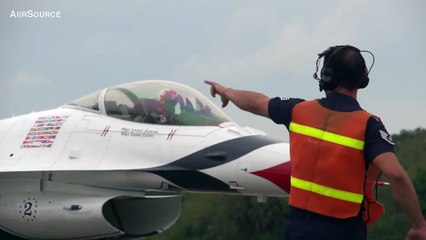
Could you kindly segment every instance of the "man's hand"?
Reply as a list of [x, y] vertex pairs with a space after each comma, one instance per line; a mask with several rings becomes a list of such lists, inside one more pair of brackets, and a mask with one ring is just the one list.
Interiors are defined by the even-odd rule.
[[407, 240], [425, 240], [426, 238], [426, 227], [424, 226], [421, 228], [416, 228], [412, 227], [407, 234], [406, 239]]
[[226, 94], [226, 90], [229, 89], [215, 82], [209, 80], [205, 80], [205, 83], [211, 86], [210, 91], [212, 97], [215, 97], [216, 95], [217, 94], [221, 96], [222, 106], [223, 108], [227, 106], [229, 102], [229, 99]]

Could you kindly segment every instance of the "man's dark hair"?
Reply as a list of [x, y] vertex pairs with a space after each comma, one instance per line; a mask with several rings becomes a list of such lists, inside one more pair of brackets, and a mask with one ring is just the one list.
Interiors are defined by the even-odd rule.
[[[340, 52], [333, 56], [331, 60], [328, 64], [333, 70], [334, 75], [339, 85], [350, 90], [357, 89], [362, 81], [368, 76], [368, 73], [364, 59], [360, 52], [355, 49], [351, 48], [344, 48]], [[329, 56], [325, 56], [325, 61], [327, 61]]]

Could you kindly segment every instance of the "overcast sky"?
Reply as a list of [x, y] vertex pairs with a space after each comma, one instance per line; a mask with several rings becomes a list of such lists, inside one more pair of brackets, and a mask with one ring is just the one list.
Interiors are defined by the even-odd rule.
[[[312, 77], [317, 54], [332, 45], [349, 44], [372, 51], [376, 57], [376, 62], [370, 74], [370, 86], [359, 93], [359, 101], [365, 109], [379, 116], [391, 133], [397, 133], [402, 129], [412, 129], [426, 126], [426, 0], [403, 1], [399, 0], [308, 1], [260, 0], [171, 0], [151, 1], [105, 0], [78, 1], [50, 0], [38, 1], [0, 0], [0, 118], [57, 107], [81, 96], [106, 87], [137, 80], [150, 79], [173, 80], [190, 86], [207, 95], [210, 89], [203, 83], [203, 79], [212, 79], [230, 87], [247, 89], [262, 92], [269, 96], [298, 97], [307, 99], [323, 97]], [[223, 110], [239, 125], [257, 128], [276, 138], [288, 140], [288, 134], [284, 126], [278, 126], [268, 119], [242, 112], [231, 106]], [[60, 18], [11, 18], [11, 12], [26, 11], [60, 11]], [[371, 56], [365, 55], [367, 64], [371, 64]], [[214, 98], [215, 104], [220, 105], [219, 100]]]

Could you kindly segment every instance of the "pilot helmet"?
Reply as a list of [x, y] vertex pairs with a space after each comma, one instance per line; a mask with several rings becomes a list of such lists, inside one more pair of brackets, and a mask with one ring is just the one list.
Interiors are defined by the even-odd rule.
[[164, 103], [171, 100], [174, 101], [175, 101], [178, 95], [175, 90], [169, 89], [164, 89], [160, 91], [159, 96], [159, 101], [163, 103]]

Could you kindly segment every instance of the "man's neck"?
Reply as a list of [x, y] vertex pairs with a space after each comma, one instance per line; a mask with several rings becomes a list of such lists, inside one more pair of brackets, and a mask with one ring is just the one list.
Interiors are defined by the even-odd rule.
[[[340, 87], [336, 87], [333, 91], [336, 92], [338, 93], [347, 95], [353, 97], [355, 99], [357, 99], [357, 89], [353, 90], [349, 90], [345, 88]], [[330, 91], [328, 92], [325, 93], [327, 94], [332, 92], [332, 91]]]

